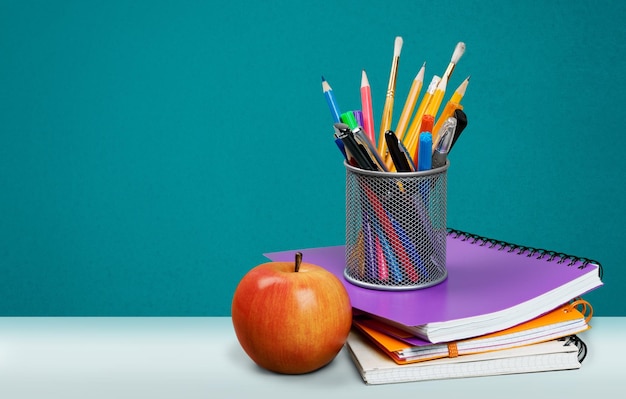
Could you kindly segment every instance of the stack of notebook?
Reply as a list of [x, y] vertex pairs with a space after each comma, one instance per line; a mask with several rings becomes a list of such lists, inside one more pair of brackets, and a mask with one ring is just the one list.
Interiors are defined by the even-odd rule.
[[[587, 348], [576, 334], [588, 329], [592, 310], [588, 303], [579, 299], [584, 294], [601, 286], [602, 269], [599, 263], [587, 259], [554, 252], [519, 246], [450, 229], [447, 235], [446, 265], [449, 277], [443, 282], [430, 288], [402, 291], [387, 291], [364, 288], [351, 284], [344, 278], [345, 248], [338, 246], [300, 250], [307, 262], [325, 267], [344, 282], [354, 309], [354, 328], [348, 339], [347, 346], [365, 383], [373, 384], [571, 369], [579, 368]], [[265, 254], [270, 259], [276, 261], [291, 261], [296, 251]]]

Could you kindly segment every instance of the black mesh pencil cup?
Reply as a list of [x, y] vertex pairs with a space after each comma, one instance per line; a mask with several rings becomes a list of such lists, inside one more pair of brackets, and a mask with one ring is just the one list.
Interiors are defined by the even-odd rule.
[[447, 172], [449, 165], [448, 161], [443, 167], [420, 172], [378, 172], [359, 169], [346, 164], [346, 265], [343, 276], [351, 283], [363, 287], [382, 290], [404, 290], [424, 288], [435, 285], [445, 280], [447, 276], [446, 261], [446, 246]]

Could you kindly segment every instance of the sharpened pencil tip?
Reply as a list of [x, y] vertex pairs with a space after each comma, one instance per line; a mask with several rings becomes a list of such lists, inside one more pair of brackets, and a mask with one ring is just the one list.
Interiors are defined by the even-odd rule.
[[425, 61], [419, 70], [415, 78], [416, 80], [420, 80], [423, 81], [425, 73], [425, 66], [426, 64]]
[[362, 70], [361, 83], [361, 87], [365, 86], [369, 86], [369, 82], [365, 69]]

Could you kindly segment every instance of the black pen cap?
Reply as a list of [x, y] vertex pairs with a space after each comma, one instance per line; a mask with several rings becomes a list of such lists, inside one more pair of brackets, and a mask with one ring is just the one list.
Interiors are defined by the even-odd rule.
[[460, 109], [456, 109], [453, 116], [457, 119], [457, 123], [452, 141], [450, 145], [450, 151], [458, 139], [468, 123], [466, 113]]

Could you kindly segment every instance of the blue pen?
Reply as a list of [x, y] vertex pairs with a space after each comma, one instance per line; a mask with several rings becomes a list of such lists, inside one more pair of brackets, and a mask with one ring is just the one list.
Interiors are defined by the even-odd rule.
[[432, 166], [432, 134], [428, 132], [422, 132], [419, 137], [418, 162], [418, 171], [430, 170]]
[[336, 137], [335, 140], [334, 140], [338, 148], [342, 154], [345, 160], [348, 161], [348, 157], [346, 153], [344, 144], [343, 144], [342, 140]]
[[322, 86], [324, 95], [326, 98], [334, 123], [342, 122], [340, 117], [341, 113], [331, 87], [322, 75]]
[[[426, 276], [427, 272], [426, 268], [423, 261], [420, 256], [417, 249], [406, 233], [405, 231], [395, 219], [390, 217], [393, 227], [405, 250], [411, 259], [413, 265], [417, 266], [417, 270], [419, 271], [420, 275], [418, 275], [416, 281]], [[408, 275], [412, 274], [408, 271], [406, 271]]]
[[401, 272], [397, 258], [387, 238], [383, 232], [380, 223], [374, 220], [373, 225], [375, 229], [375, 232], [378, 238], [382, 248], [384, 256], [388, 266], [390, 274], [395, 283], [401, 283], [403, 279], [402, 272]]

